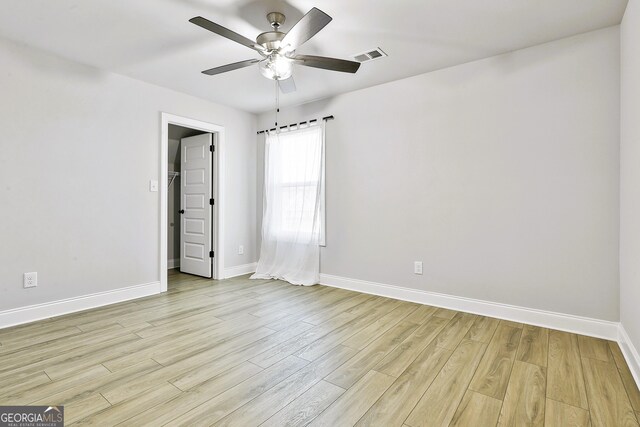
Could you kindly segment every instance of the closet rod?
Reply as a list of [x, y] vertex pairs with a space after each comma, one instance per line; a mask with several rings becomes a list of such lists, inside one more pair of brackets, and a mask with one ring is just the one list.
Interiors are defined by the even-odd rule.
[[[279, 128], [282, 129], [292, 126], [298, 126], [303, 125], [307, 123], [307, 121], [303, 121], [303, 122], [291, 124], [286, 126], [280, 126]], [[266, 132], [269, 131], [274, 131], [278, 128], [276, 128], [269, 129], [258, 131], [257, 134], [261, 134]], [[334, 119], [334, 115], [329, 115], [331, 116], [326, 116], [321, 119], [325, 121]], [[313, 123], [317, 121], [317, 119], [313, 119], [308, 121], [308, 123]]]

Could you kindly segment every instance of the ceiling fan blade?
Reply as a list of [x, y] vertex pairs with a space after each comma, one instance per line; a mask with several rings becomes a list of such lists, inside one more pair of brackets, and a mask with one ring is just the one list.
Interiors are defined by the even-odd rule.
[[296, 86], [293, 77], [289, 77], [289, 78], [282, 80], [278, 80], [278, 84], [281, 91], [286, 94], [287, 93], [291, 93], [296, 91]]
[[361, 64], [358, 62], [333, 58], [308, 55], [297, 55], [293, 57], [295, 62], [301, 65], [335, 71], [351, 73], [356, 73]]
[[281, 43], [281, 46], [289, 46], [285, 49], [291, 51], [296, 49], [310, 39], [329, 23], [332, 19], [331, 17], [322, 11], [314, 7], [297, 22], [290, 31], [286, 34]]
[[201, 72], [204, 74], [210, 75], [214, 75], [234, 70], [246, 67], [255, 64], [261, 61], [257, 59], [246, 60], [217, 67], [215, 67]]
[[200, 16], [196, 16], [188, 21], [192, 23], [212, 32], [250, 48], [260, 52], [264, 51], [264, 48], [253, 41], [220, 25], [206, 19]]

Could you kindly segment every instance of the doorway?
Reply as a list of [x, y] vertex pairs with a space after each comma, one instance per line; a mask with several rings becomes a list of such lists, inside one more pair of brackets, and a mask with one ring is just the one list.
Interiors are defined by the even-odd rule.
[[223, 207], [223, 176], [224, 128], [217, 125], [168, 114], [162, 113], [161, 143], [160, 244], [160, 278], [162, 292], [166, 291], [168, 284], [168, 269], [179, 270], [191, 274], [214, 279], [223, 279], [223, 221], [221, 205]]
[[168, 269], [177, 269], [181, 272], [212, 279], [214, 250], [212, 246], [214, 231], [212, 227], [213, 217], [213, 153], [209, 150], [214, 147], [214, 135], [209, 133], [176, 125], [169, 124], [168, 159]]

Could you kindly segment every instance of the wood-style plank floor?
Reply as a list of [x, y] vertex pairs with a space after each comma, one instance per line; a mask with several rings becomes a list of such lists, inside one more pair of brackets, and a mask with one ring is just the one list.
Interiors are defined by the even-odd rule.
[[321, 286], [299, 287], [277, 281], [249, 280], [244, 277], [215, 282], [171, 271], [168, 293], [6, 329], [0, 331], [0, 405], [64, 405], [67, 425], [191, 426], [208, 425], [245, 426], [563, 426], [639, 426], [640, 394], [617, 344], [594, 338]]

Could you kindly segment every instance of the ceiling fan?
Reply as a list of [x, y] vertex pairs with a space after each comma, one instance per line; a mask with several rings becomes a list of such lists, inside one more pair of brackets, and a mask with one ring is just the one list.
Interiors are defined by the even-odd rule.
[[295, 50], [310, 39], [327, 25], [332, 19], [329, 15], [314, 7], [306, 14], [286, 34], [278, 30], [285, 21], [284, 14], [277, 12], [267, 13], [267, 19], [274, 30], [259, 34], [255, 42], [218, 24], [199, 16], [188, 20], [192, 23], [256, 51], [264, 58], [260, 59], [250, 59], [209, 69], [201, 72], [208, 75], [214, 75], [246, 67], [258, 63], [261, 73], [266, 77], [277, 81], [282, 92], [287, 93], [295, 91], [295, 84], [292, 77], [293, 64], [329, 70], [351, 73], [355, 73], [360, 66], [360, 62], [317, 56], [296, 54]]

